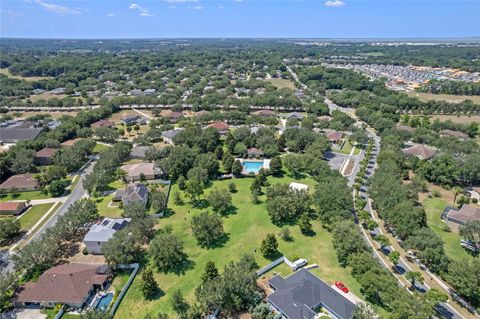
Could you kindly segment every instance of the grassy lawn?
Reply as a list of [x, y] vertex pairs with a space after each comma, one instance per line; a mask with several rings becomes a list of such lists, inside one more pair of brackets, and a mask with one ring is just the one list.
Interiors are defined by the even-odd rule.
[[93, 149], [93, 153], [98, 154], [98, 153], [102, 153], [104, 151], [110, 148], [111, 147], [102, 144], [96, 143], [95, 147]]
[[43, 77], [39, 76], [29, 77], [25, 77], [18, 75], [14, 75], [7, 69], [9, 68], [0, 68], [0, 74], [6, 75], [8, 77], [22, 80], [29, 81], [37, 81], [45, 79], [50, 79], [53, 77]]
[[[155, 277], [162, 292], [159, 297], [151, 301], [144, 300], [139, 289], [139, 275], [123, 300], [116, 314], [116, 318], [141, 318], [148, 314], [167, 313], [172, 315], [171, 300], [172, 291], [179, 288], [190, 301], [194, 299], [194, 289], [200, 282], [200, 277], [208, 260], [214, 261], [220, 270], [229, 262], [238, 260], [242, 255], [248, 253], [253, 254], [260, 267], [267, 265], [270, 261], [265, 259], [259, 252], [260, 243], [269, 233], [278, 234], [281, 229], [271, 223], [265, 207], [265, 196], [260, 197], [262, 202], [257, 205], [253, 205], [250, 198], [250, 191], [251, 177], [233, 180], [215, 181], [213, 186], [222, 189], [227, 187], [232, 181], [236, 184], [238, 192], [232, 195], [234, 206], [238, 209], [235, 213], [223, 218], [224, 228], [230, 238], [223, 247], [212, 249], [205, 249], [198, 246], [190, 231], [190, 219], [202, 210], [193, 208], [188, 203], [183, 206], [176, 206], [171, 198], [168, 206], [175, 212], [168, 217], [159, 220], [160, 227], [171, 225], [174, 233], [181, 237], [185, 245], [185, 250], [194, 265], [182, 275], [172, 274], [155, 273]], [[330, 285], [337, 280], [345, 282], [354, 293], [361, 297], [360, 287], [350, 274], [350, 270], [339, 265], [332, 243], [331, 234], [324, 230], [319, 221], [312, 221], [316, 236], [308, 237], [301, 234], [297, 226], [291, 226], [290, 231], [295, 240], [288, 242], [279, 239], [279, 251], [289, 258], [306, 258], [310, 264], [318, 264], [320, 268], [312, 270]], [[294, 180], [288, 177], [276, 178], [269, 177], [269, 183], [289, 182]], [[290, 271], [288, 267], [280, 266], [274, 271], [280, 271], [286, 276]], [[298, 181], [310, 185], [312, 190], [315, 183], [312, 179], [304, 179]], [[179, 190], [175, 184], [172, 188], [172, 193]]]
[[[336, 149], [334, 149], [334, 151], [345, 155], [349, 155], [351, 153], [353, 146], [350, 142], [346, 140], [344, 143], [344, 144], [340, 150]], [[360, 153], [360, 149], [359, 148], [355, 148], [353, 155], [357, 155]]]
[[445, 101], [453, 103], [459, 103], [464, 101], [468, 99], [475, 103], [480, 103], [480, 96], [457, 95], [443, 94], [437, 94], [418, 92], [406, 92], [407, 95], [412, 97], [416, 97], [422, 101], [427, 101], [427, 102], [431, 100], [438, 101]]
[[295, 85], [293, 81], [285, 79], [272, 78], [267, 80], [265, 80], [271, 83], [279, 89], [286, 88], [293, 90], [295, 89]]
[[23, 231], [27, 231], [33, 227], [40, 219], [54, 204], [55, 203], [48, 203], [46, 204], [41, 204], [35, 205], [32, 207], [19, 218], [21, 225], [22, 232]]
[[0, 196], [0, 202], [5, 202], [11, 200], [25, 200], [44, 199], [52, 197], [47, 193], [48, 194], [46, 194], [41, 191], [27, 191], [29, 192], [24, 192], [12, 193], [4, 194]]
[[97, 200], [97, 204], [98, 210], [100, 215], [105, 217], [116, 218], [120, 217], [123, 210], [124, 209], [122, 209], [118, 207], [110, 207], [108, 206], [114, 196], [114, 194], [110, 194], [112, 195], [105, 196], [98, 199]]
[[460, 246], [460, 241], [461, 237], [456, 233], [443, 231], [445, 223], [441, 219], [441, 214], [445, 207], [449, 205], [449, 203], [443, 199], [439, 198], [428, 198], [423, 202], [427, 215], [427, 219], [428, 227], [442, 238], [444, 242], [445, 251], [448, 257], [455, 260], [469, 259], [474, 258], [467, 251]]

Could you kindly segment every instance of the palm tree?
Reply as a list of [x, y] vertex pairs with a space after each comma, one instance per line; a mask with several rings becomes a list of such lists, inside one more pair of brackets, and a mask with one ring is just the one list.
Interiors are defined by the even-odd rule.
[[121, 169], [117, 169], [115, 173], [118, 179], [121, 179], [124, 184], [126, 185], [128, 184], [127, 177], [127, 173], [123, 170]]
[[463, 189], [461, 187], [455, 186], [454, 188], [453, 186], [454, 198], [453, 204], [455, 205], [457, 197], [457, 196], [463, 192]]

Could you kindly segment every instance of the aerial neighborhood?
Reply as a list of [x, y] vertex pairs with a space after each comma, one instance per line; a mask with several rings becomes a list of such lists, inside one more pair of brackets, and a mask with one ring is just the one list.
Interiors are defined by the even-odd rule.
[[[478, 53], [467, 44], [430, 46], [403, 44], [384, 46], [368, 42], [326, 43], [320, 41], [207, 39], [55, 42], [55, 40], [4, 40], [0, 80], [0, 311], [12, 318], [164, 318], [340, 319], [475, 318], [480, 308], [480, 103], [469, 99], [454, 102], [420, 99], [403, 91], [450, 95], [439, 82], [464, 81], [455, 85], [463, 95], [478, 96], [478, 64], [472, 65], [467, 58]], [[435, 60], [421, 64], [420, 53]], [[455, 63], [439, 58], [443, 54], [455, 57]], [[146, 10], [132, 3], [131, 10]]]

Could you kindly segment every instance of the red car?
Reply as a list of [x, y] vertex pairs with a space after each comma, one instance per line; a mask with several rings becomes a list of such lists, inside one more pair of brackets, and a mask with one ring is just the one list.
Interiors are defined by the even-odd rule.
[[339, 289], [345, 293], [348, 293], [349, 291], [349, 290], [345, 285], [344, 283], [337, 281], [336, 283], [335, 281], [335, 286]]

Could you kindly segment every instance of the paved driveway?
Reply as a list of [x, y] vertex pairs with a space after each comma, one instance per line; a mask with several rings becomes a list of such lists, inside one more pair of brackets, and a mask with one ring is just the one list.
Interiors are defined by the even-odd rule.
[[0, 319], [43, 319], [47, 318], [47, 315], [43, 314], [40, 309], [36, 308], [25, 308], [23, 309], [15, 309], [6, 313], [0, 314]]

